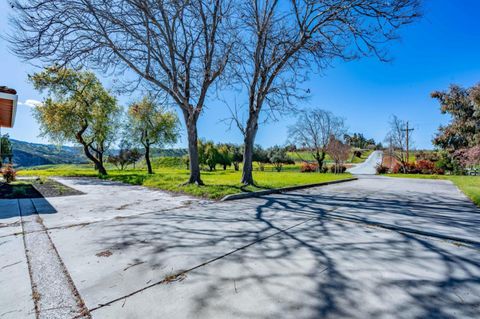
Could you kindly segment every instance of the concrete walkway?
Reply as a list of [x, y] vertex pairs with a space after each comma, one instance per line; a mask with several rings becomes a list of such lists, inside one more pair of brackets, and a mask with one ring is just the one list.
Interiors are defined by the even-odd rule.
[[34, 303], [32, 299], [32, 291], [23, 239], [21, 219], [17, 200], [0, 200], [0, 302], [0, 318], [35, 318]]
[[[353, 182], [230, 202], [203, 202], [185, 196], [175, 197], [170, 194], [95, 180], [68, 179], [63, 182], [86, 193], [86, 195], [47, 199], [56, 212], [41, 216], [61, 259], [93, 318], [475, 318], [480, 311], [480, 255], [478, 247], [467, 242], [477, 239], [480, 229], [480, 212], [451, 182], [391, 178], [371, 176]], [[20, 312], [3, 314], [5, 318], [20, 318], [32, 308], [13, 307], [0, 290], [0, 309], [15, 308]], [[437, 236], [421, 236], [408, 229], [455, 236], [459, 241], [444, 240]], [[100, 201], [93, 199], [102, 193], [106, 200]], [[393, 227], [372, 226], [373, 222]], [[14, 281], [6, 281], [7, 287], [14, 286]], [[34, 304], [23, 296], [25, 305]], [[14, 223], [14, 216], [4, 219]], [[11, 231], [5, 238], [15, 238]], [[408, 231], [397, 231], [394, 226]], [[6, 252], [0, 245], [0, 254]]]

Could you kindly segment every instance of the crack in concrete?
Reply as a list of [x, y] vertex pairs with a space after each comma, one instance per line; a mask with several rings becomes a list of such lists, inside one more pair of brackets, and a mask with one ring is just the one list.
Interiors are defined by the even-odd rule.
[[[364, 227], [374, 227], [382, 229], [386, 231], [392, 231], [405, 234], [422, 236], [429, 240], [450, 240], [447, 238], [442, 238], [442, 236], [435, 236], [411, 229], [400, 229], [387, 224], [377, 223], [335, 214], [333, 215], [329, 215], [343, 206], [337, 205], [323, 212], [327, 213], [322, 216], [303, 210], [295, 210], [296, 213], [300, 212], [304, 214], [312, 217], [292, 226], [280, 230], [270, 235], [248, 244], [233, 250], [227, 253], [212, 259], [186, 270], [182, 270], [170, 275], [166, 276], [160, 280], [120, 297], [114, 299], [108, 302], [100, 304], [97, 306], [90, 309], [90, 313], [123, 300], [125, 304], [126, 299], [139, 293], [156, 286], [163, 284], [171, 283], [173, 281], [182, 281], [176, 278], [183, 278], [190, 272], [224, 258], [237, 252], [264, 241], [301, 225], [316, 219], [325, 218], [331, 219], [342, 222], [354, 223]], [[365, 194], [360, 198], [365, 200], [373, 194], [377, 193], [377, 189]], [[470, 246], [465, 246], [469, 248], [478, 249]], [[324, 272], [327, 268], [321, 271]]]
[[[165, 284], [177, 281], [182, 281], [186, 277], [188, 273], [202, 267], [217, 261], [256, 244], [283, 233], [295, 227], [299, 226], [308, 222], [316, 218], [310, 218], [294, 225], [278, 231], [270, 235], [261, 238], [255, 241], [235, 249], [229, 252], [209, 260], [203, 263], [197, 265], [186, 270], [182, 270], [170, 275], [166, 276], [160, 280], [142, 288], [134, 291], [128, 294], [114, 299], [110, 301], [89, 309], [91, 313], [92, 312], [104, 307], [120, 301], [135, 295], [148, 289], [162, 284]], [[80, 318], [79, 316], [74, 318]]]
[[[176, 273], [168, 275], [163, 278], [162, 279], [130, 293], [114, 299], [108, 302], [100, 304], [97, 306], [89, 309], [90, 312], [93, 312], [97, 310], [123, 300], [125, 304], [127, 298], [135, 295], [153, 287], [163, 284], [167, 284], [176, 281], [182, 281], [186, 276], [190, 272], [222, 259], [235, 253], [246, 249], [256, 244], [283, 233], [294, 228], [314, 220], [319, 219], [317, 215], [314, 216], [292, 226], [282, 229], [280, 229], [276, 232], [267, 236], [261, 238], [255, 241], [235, 249], [231, 251], [202, 263], [195, 266], [186, 270], [177, 271]], [[338, 205], [324, 211], [330, 213], [342, 207]], [[363, 198], [367, 198], [372, 194], [376, 193], [376, 191], [373, 191], [366, 194]], [[79, 317], [75, 317], [74, 319], [81, 318]], [[178, 278], [183, 278], [180, 280], [176, 279]], [[150, 282], [149, 280], [147, 284]]]
[[4, 266], [0, 268], [0, 269], [4, 269], [18, 264], [22, 263], [22, 261], [17, 261], [19, 262], [12, 263]]
[[[154, 214], [163, 212], [172, 211], [177, 209], [181, 209], [189, 207], [192, 203], [184, 205], [158, 210], [145, 212], [137, 214], [124, 216], [120, 215], [105, 219], [87, 222], [73, 223], [73, 224], [57, 226], [47, 228], [45, 225], [47, 231], [54, 230], [59, 230], [77, 227], [84, 227], [93, 224], [115, 220], [128, 219], [150, 214]], [[31, 231], [26, 231], [18, 232], [0, 236], [2, 238], [21, 235], [30, 234], [37, 232], [41, 232], [44, 230], [35, 230]]]

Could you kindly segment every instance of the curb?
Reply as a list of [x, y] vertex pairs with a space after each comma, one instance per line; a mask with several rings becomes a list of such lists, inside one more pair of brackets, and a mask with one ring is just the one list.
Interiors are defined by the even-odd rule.
[[227, 201], [254, 197], [258, 197], [271, 194], [278, 193], [308, 188], [322, 186], [347, 182], [358, 180], [357, 176], [352, 178], [325, 182], [311, 184], [307, 184], [287, 187], [274, 189], [265, 190], [252, 192], [246, 192], [235, 194], [228, 195], [222, 198], [220, 201]]

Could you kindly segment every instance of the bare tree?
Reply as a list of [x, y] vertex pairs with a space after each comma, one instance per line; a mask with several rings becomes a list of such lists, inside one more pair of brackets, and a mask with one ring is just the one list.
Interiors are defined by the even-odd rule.
[[197, 145], [197, 121], [203, 109], [210, 88], [221, 76], [225, 69], [232, 50], [235, 33], [230, 30], [230, 15], [232, 11], [232, 2], [227, 0], [190, 0], [176, 1], [154, 0], [16, 0], [10, 1], [16, 12], [12, 20], [15, 32], [10, 37], [12, 50], [23, 59], [74, 65], [87, 65], [96, 67], [104, 71], [112, 71], [116, 74], [126, 73], [134, 75], [138, 82], [146, 85], [155, 92], [164, 94], [182, 110], [188, 133], [188, 142], [190, 174], [189, 183], [203, 184], [200, 174]]
[[319, 172], [323, 166], [328, 144], [331, 136], [340, 139], [345, 133], [345, 129], [344, 120], [327, 111], [319, 109], [308, 109], [300, 112], [296, 124], [289, 127], [289, 135], [292, 143], [303, 150], [307, 150], [317, 162]]
[[412, 149], [413, 144], [413, 140], [411, 134], [407, 140], [407, 126], [406, 122], [400, 119], [394, 115], [389, 123], [390, 129], [385, 139], [389, 146], [389, 152], [390, 156], [394, 158], [399, 162], [402, 167], [402, 171], [406, 172], [406, 168], [408, 161], [406, 149]]
[[317, 67], [322, 70], [336, 57], [349, 60], [365, 55], [375, 55], [381, 60], [386, 60], [386, 54], [381, 45], [396, 37], [394, 32], [401, 26], [411, 22], [418, 16], [419, 0], [330, 0], [326, 1], [294, 0], [286, 2], [275, 0], [250, 0], [243, 3], [239, 10], [243, 24], [241, 37], [244, 43], [238, 61], [239, 77], [248, 92], [248, 117], [245, 124], [239, 125], [244, 136], [244, 157], [242, 183], [253, 184], [252, 167], [253, 148], [261, 111], [266, 106], [268, 110], [275, 111], [292, 105], [294, 100], [306, 95], [296, 86], [305, 79], [305, 71]]
[[333, 136], [331, 136], [328, 143], [327, 148], [327, 152], [334, 161], [334, 174], [340, 173], [344, 172], [340, 168], [349, 157], [351, 149], [351, 147], [347, 144], [342, 143], [342, 142]]

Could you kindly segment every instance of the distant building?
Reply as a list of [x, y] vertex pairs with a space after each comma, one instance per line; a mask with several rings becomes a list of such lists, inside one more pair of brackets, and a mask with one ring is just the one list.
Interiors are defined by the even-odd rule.
[[8, 88], [4, 86], [0, 86], [0, 127], [12, 128], [14, 125], [18, 98], [17, 93], [14, 89]]

